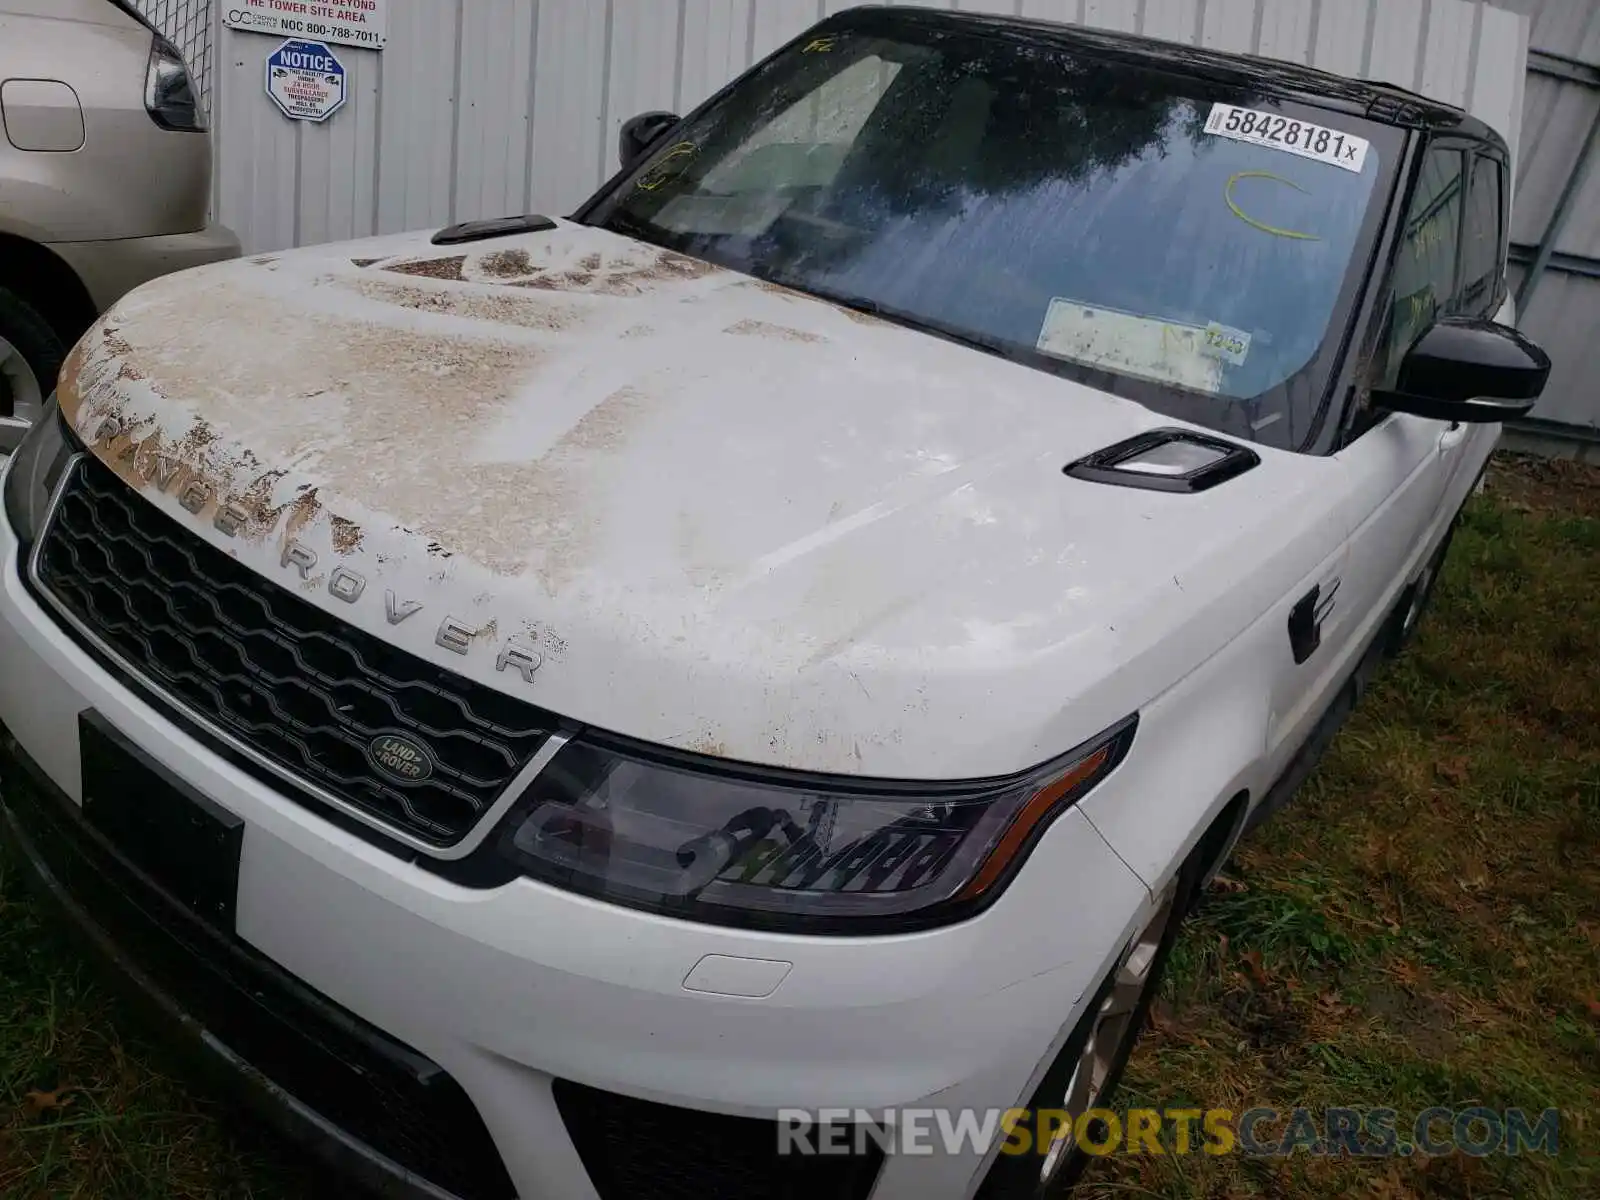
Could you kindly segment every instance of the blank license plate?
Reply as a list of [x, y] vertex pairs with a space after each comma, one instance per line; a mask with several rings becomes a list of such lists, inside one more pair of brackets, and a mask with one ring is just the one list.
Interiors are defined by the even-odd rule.
[[173, 898], [209, 922], [231, 933], [234, 925], [244, 821], [172, 776], [91, 710], [80, 715], [80, 739], [85, 820], [102, 832], [121, 855]]

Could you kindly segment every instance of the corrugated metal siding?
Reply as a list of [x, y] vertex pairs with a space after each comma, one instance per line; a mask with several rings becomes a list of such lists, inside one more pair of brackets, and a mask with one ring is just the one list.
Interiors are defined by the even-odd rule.
[[[1504, 0], [1506, 5], [1531, 19], [1531, 58], [1522, 123], [1523, 152], [1518, 169], [1518, 200], [1513, 219], [1512, 240], [1523, 258], [1529, 258], [1543, 238], [1592, 127], [1600, 117], [1600, 4], [1595, 0]], [[1550, 353], [1554, 364], [1550, 385], [1533, 416], [1580, 430], [1600, 433], [1600, 393], [1592, 384], [1600, 370], [1600, 195], [1600, 171], [1592, 168], [1573, 199], [1569, 218], [1554, 246], [1554, 257], [1518, 324]], [[1513, 270], [1513, 288], [1521, 282], [1522, 269]]]
[[[529, 211], [567, 212], [612, 171], [622, 121], [647, 108], [686, 111], [755, 61], [829, 12], [852, 5], [840, 0], [391, 0], [390, 38], [384, 53], [337, 48], [350, 74], [347, 106], [323, 126], [286, 121], [263, 96], [264, 62], [274, 39], [222, 29], [213, 84], [219, 123], [218, 213], [253, 251], [442, 225], [452, 221]], [[1462, 0], [955, 0], [935, 7], [1039, 16], [1314, 63], [1344, 73], [1372, 75], [1470, 106], [1499, 129], [1509, 126], [1519, 97], [1523, 20]]]

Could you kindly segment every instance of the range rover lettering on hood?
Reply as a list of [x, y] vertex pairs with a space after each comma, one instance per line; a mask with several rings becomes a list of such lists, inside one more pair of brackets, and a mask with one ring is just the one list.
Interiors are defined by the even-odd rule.
[[[213, 482], [192, 475], [176, 493], [177, 504], [192, 515], [201, 516], [215, 503], [214, 528], [228, 538], [236, 538], [261, 517], [236, 501], [221, 499]], [[517, 639], [506, 639], [497, 646], [496, 671], [515, 671], [530, 685], [545, 661], [541, 652]], [[469, 655], [482, 632], [481, 628], [448, 613], [441, 618], [434, 637], [435, 645], [461, 655]], [[326, 591], [331, 597], [353, 606], [366, 598], [368, 583], [366, 576], [341, 564], [326, 576]], [[187, 464], [174, 455], [158, 454], [151, 457], [140, 472], [148, 486], [171, 495]], [[284, 570], [296, 573], [302, 584], [310, 584], [320, 560], [316, 551], [295, 537], [285, 539], [278, 563]], [[422, 601], [401, 598], [393, 589], [386, 589], [383, 597], [388, 625], [397, 626], [425, 610]], [[93, 441], [102, 444], [129, 432], [120, 418], [108, 415], [96, 426]]]
[[[513, 640], [508, 640], [499, 647], [496, 664], [496, 671], [516, 670], [529, 685], [544, 662], [542, 655], [531, 647]], [[439, 624], [434, 640], [439, 647], [465, 656], [469, 654], [480, 631], [476, 627], [454, 616], [446, 615]], [[349, 604], [356, 604], [366, 594], [367, 578], [349, 567], [339, 566], [328, 575], [327, 590], [330, 595]], [[309, 582], [319, 561], [318, 553], [292, 537], [285, 542], [280, 558], [280, 566], [297, 572], [302, 582]], [[399, 625], [425, 608], [420, 601], [399, 599], [394, 589], [385, 589], [386, 620], [391, 625]]]

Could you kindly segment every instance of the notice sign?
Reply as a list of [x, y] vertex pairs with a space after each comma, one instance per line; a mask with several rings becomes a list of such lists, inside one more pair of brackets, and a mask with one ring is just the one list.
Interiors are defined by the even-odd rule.
[[229, 28], [284, 37], [314, 39], [329, 43], [381, 50], [387, 41], [388, 0], [221, 0], [224, 22]]
[[285, 115], [294, 120], [323, 122], [344, 104], [346, 97], [346, 75], [344, 66], [324, 43], [290, 39], [279, 46], [266, 61], [266, 92]]

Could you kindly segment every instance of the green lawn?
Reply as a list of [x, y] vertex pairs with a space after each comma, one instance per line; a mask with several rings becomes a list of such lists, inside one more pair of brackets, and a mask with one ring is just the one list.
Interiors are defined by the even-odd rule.
[[[1197, 1108], [1390, 1107], [1408, 1115], [1433, 1105], [1563, 1109], [1560, 1156], [1367, 1160], [1182, 1156], [1109, 1159], [1091, 1169], [1083, 1193], [1099, 1197], [1449, 1198], [1592, 1198], [1600, 1195], [1594, 1123], [1600, 1120], [1600, 537], [1600, 471], [1501, 459], [1486, 494], [1472, 503], [1418, 646], [1381, 677], [1296, 804], [1248, 843], [1177, 950], [1169, 983], [1118, 1104]], [[317, 1192], [315, 1173], [292, 1155], [224, 1125], [213, 1107], [166, 1073], [161, 1056], [122, 1033], [118, 1010], [44, 924], [13, 865], [0, 856], [0, 1197], [29, 1198], [305, 1197]]]

